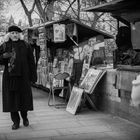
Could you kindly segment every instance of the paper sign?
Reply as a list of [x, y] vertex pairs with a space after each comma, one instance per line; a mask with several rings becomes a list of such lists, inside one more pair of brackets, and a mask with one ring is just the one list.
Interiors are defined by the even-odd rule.
[[55, 24], [53, 25], [54, 35], [54, 42], [64, 42], [66, 38], [65, 35], [65, 25], [63, 24]]

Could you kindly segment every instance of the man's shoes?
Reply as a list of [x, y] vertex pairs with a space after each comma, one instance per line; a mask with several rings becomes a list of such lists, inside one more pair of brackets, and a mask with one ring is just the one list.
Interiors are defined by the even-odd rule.
[[12, 126], [12, 130], [17, 130], [19, 128], [19, 124], [15, 124], [15, 122]]
[[29, 122], [28, 119], [24, 119], [23, 121], [23, 125], [26, 127], [29, 126]]

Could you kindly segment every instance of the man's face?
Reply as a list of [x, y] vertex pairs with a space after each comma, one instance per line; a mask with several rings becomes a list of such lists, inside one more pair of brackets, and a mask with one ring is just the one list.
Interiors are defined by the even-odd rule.
[[13, 32], [10, 32], [10, 37], [12, 41], [17, 41], [18, 40], [20, 35], [19, 36], [19, 32], [15, 31], [11, 31]]

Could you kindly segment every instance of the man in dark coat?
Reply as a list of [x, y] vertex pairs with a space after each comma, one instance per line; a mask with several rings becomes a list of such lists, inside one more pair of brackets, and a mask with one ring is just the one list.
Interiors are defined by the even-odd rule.
[[33, 110], [33, 102], [31, 86], [31, 82], [34, 82], [33, 83], [37, 81], [37, 77], [35, 64], [33, 54], [32, 55], [31, 47], [25, 41], [20, 39], [20, 34], [22, 31], [19, 27], [15, 26], [10, 26], [8, 29], [8, 34], [9, 34], [6, 39], [7, 41], [3, 43], [0, 47], [0, 65], [4, 65], [5, 69], [4, 69], [2, 85], [3, 105], [3, 112], [10, 112], [11, 118], [13, 122], [12, 129], [14, 130], [19, 128], [20, 126], [20, 114], [22, 118], [24, 127], [29, 125], [29, 121], [27, 117], [27, 111], [32, 110]]
[[[35, 39], [33, 39], [31, 43], [30, 44], [30, 45], [32, 49], [32, 51], [34, 55], [36, 67], [37, 70], [38, 61], [40, 57], [40, 46], [38, 45], [37, 44]], [[34, 53], [35, 51], [35, 55]]]

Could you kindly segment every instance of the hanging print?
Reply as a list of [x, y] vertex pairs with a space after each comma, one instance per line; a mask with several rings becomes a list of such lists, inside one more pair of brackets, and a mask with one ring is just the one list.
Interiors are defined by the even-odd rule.
[[54, 36], [54, 42], [64, 42], [66, 38], [65, 35], [65, 25], [63, 24], [53, 24]]

